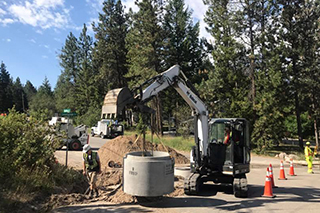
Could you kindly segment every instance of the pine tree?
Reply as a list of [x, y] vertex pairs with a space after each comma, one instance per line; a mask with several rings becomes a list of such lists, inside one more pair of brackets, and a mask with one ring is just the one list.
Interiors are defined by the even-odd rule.
[[220, 1], [206, 0], [205, 2], [209, 7], [206, 13], [205, 20], [209, 27], [207, 29], [214, 38], [213, 51], [214, 69], [209, 74], [209, 79], [203, 82], [200, 88], [202, 96], [210, 108], [212, 115], [220, 117], [243, 117], [250, 118], [251, 110], [248, 98], [249, 85], [248, 78], [245, 73], [248, 62], [245, 56], [245, 49], [243, 45], [239, 43], [236, 39], [239, 35], [237, 28], [236, 16], [232, 6], [232, 1], [226, 0]]
[[94, 54], [93, 54], [95, 66], [99, 69], [99, 75], [101, 87], [102, 92], [103, 97], [109, 89], [120, 88], [126, 86], [126, 80], [124, 76], [127, 72], [127, 65], [126, 58], [127, 50], [125, 44], [125, 40], [127, 33], [128, 26], [126, 14], [124, 13], [124, 9], [120, 0], [117, 1], [113, 0], [108, 0], [103, 3], [103, 13], [99, 13], [99, 21], [96, 27], [93, 23], [93, 27], [95, 34], [95, 38], [97, 39], [94, 50]]
[[[160, 23], [161, 23], [162, 1], [158, 0], [144, 0], [136, 3], [140, 10], [137, 13], [133, 14], [131, 27], [126, 38], [126, 46], [128, 50], [127, 58], [129, 70], [127, 76], [129, 81], [129, 85], [132, 87], [138, 86], [147, 80], [162, 72], [163, 70], [161, 63], [163, 55], [162, 51], [163, 47], [163, 32]], [[156, 96], [151, 103], [156, 112], [156, 118], [151, 120], [151, 122], [158, 134], [162, 134], [162, 112], [161, 101], [159, 95]]]
[[23, 89], [24, 89], [24, 93], [26, 94], [27, 105], [25, 106], [27, 110], [29, 108], [29, 104], [31, 103], [32, 98], [36, 95], [37, 91], [37, 90], [29, 80], [27, 80], [27, 81]]
[[70, 33], [67, 37], [65, 44], [61, 51], [59, 55], [60, 60], [60, 65], [63, 69], [63, 73], [70, 78], [70, 82], [75, 85], [77, 83], [79, 72], [79, 64], [80, 66], [79, 59], [79, 53], [78, 40], [70, 31]]
[[60, 65], [62, 69], [61, 75], [59, 76], [57, 84], [55, 90], [55, 98], [57, 105], [57, 109], [60, 111], [65, 108], [69, 108], [75, 111], [77, 103], [76, 96], [76, 92], [75, 88], [78, 82], [80, 66], [79, 57], [80, 52], [78, 44], [78, 39], [70, 32], [66, 39], [65, 44], [62, 49], [59, 55], [60, 61]]
[[55, 96], [57, 109], [60, 111], [65, 108], [69, 108], [75, 111], [80, 115], [75, 118], [80, 123], [84, 123], [87, 125], [92, 125], [98, 118], [96, 113], [91, 117], [92, 111], [96, 111], [99, 110], [101, 101], [102, 98], [98, 96], [98, 81], [99, 83], [98, 72], [93, 67], [92, 53], [93, 45], [93, 40], [91, 36], [87, 35], [87, 28], [85, 23], [78, 39], [71, 33], [67, 38], [64, 46], [59, 56], [61, 60], [60, 64], [63, 69], [61, 74], [59, 77], [55, 90]]
[[319, 127], [320, 112], [319, 108], [320, 104], [320, 93], [319, 76], [320, 78], [319, 65], [320, 35], [320, 23], [319, 25], [320, 17], [320, 1], [305, 1], [303, 8], [304, 9], [302, 18], [305, 28], [301, 33], [303, 49], [300, 58], [303, 64], [302, 73], [303, 77], [301, 79], [301, 97], [305, 107], [308, 112], [308, 116], [313, 124], [314, 134], [317, 147], [319, 144]]
[[46, 118], [48, 119], [53, 116], [56, 111], [55, 104], [54, 95], [52, 91], [51, 86], [46, 76], [42, 84], [39, 88], [37, 94], [33, 97], [31, 102], [30, 105], [30, 110], [33, 112], [38, 112], [45, 113]]
[[192, 82], [196, 82], [195, 79], [198, 79], [198, 71], [202, 64], [202, 54], [200, 41], [199, 36], [199, 21], [194, 26], [192, 18], [192, 13], [185, 5], [184, 0], [170, 0], [165, 8], [164, 23], [163, 25], [165, 38], [164, 41], [164, 53], [165, 57], [164, 61], [166, 69], [176, 64], [180, 65], [181, 68], [186, 75]]
[[79, 71], [77, 84], [75, 84], [75, 91], [77, 107], [77, 111], [82, 115], [87, 112], [90, 105], [96, 103], [94, 98], [95, 92], [95, 77], [97, 73], [93, 70], [92, 61], [92, 54], [93, 40], [87, 33], [87, 28], [85, 24], [78, 40], [79, 54]]
[[0, 69], [0, 108], [0, 112], [8, 112], [8, 109], [12, 108], [13, 104], [12, 98], [12, 80], [11, 80], [9, 72], [6, 69], [5, 63], [1, 62]]
[[284, 133], [284, 110], [287, 106], [283, 101], [282, 89], [283, 87], [281, 79], [282, 77], [279, 71], [281, 66], [278, 56], [281, 52], [277, 38], [277, 25], [279, 13], [279, 8], [275, 1], [263, 0], [241, 0], [241, 10], [237, 13], [240, 21], [239, 28], [242, 33], [242, 42], [246, 45], [247, 49], [246, 55], [249, 62], [247, 69], [248, 76], [251, 81], [249, 95], [249, 99], [252, 104], [253, 113], [251, 121], [253, 126], [252, 139], [253, 144], [257, 145], [260, 151], [280, 143]]
[[[165, 13], [163, 21], [164, 39], [164, 56], [163, 65], [166, 70], [177, 63], [187, 77], [193, 84], [200, 83], [203, 77], [200, 71], [203, 67], [204, 62], [207, 58], [203, 50], [201, 41], [199, 38], [199, 21], [195, 24], [193, 23], [192, 12], [185, 4], [184, 0], [169, 0], [165, 8]], [[181, 121], [188, 120], [191, 115], [191, 111], [185, 102], [181, 97], [173, 88], [168, 88], [161, 97], [164, 115], [167, 115], [167, 120], [174, 115], [176, 121]], [[185, 113], [185, 108], [189, 109], [189, 113]], [[179, 112], [179, 110], [183, 110], [183, 112]]]
[[13, 103], [15, 107], [16, 110], [20, 112], [24, 112], [26, 110], [27, 104], [27, 100], [26, 95], [23, 89], [23, 87], [21, 83], [19, 76], [14, 83], [13, 86]]
[[286, 89], [287, 93], [287, 100], [294, 102], [294, 110], [296, 117], [297, 127], [299, 139], [299, 146], [303, 149], [303, 133], [301, 117], [303, 111], [305, 101], [304, 100], [305, 96], [303, 95], [304, 85], [304, 79], [306, 79], [306, 71], [310, 69], [315, 59], [311, 58], [317, 51], [312, 48], [314, 40], [315, 31], [318, 27], [316, 23], [318, 22], [319, 15], [317, 11], [318, 9], [318, 1], [309, 1], [291, 0], [287, 1], [279, 0], [279, 4], [282, 5], [282, 11], [280, 19], [281, 31], [280, 29], [279, 37], [283, 44], [283, 53], [281, 57], [283, 80], [287, 85]]
[[273, 46], [272, 50], [269, 52], [266, 64], [266, 68], [263, 72], [259, 72], [256, 74], [257, 78], [255, 107], [255, 111], [257, 118], [253, 124], [252, 141], [258, 148], [258, 150], [262, 152], [269, 148], [279, 144], [284, 136], [285, 130], [285, 124], [284, 126], [286, 110], [288, 108], [283, 89], [284, 87], [282, 80], [282, 74], [278, 71], [281, 70], [281, 64], [279, 56], [281, 52], [282, 47], [275, 43], [270, 46]]
[[149, 79], [162, 71], [161, 63], [160, 63], [162, 56], [162, 30], [160, 25], [161, 21], [158, 16], [160, 12], [160, 6], [157, 0], [144, 0], [140, 2], [136, 2], [137, 6], [139, 7], [139, 11], [133, 15], [132, 20], [133, 22], [129, 32], [126, 38], [126, 44], [128, 51], [128, 56], [127, 54], [128, 61], [129, 71], [126, 76], [130, 79], [129, 85], [132, 87], [136, 86], [141, 85], [144, 81]]

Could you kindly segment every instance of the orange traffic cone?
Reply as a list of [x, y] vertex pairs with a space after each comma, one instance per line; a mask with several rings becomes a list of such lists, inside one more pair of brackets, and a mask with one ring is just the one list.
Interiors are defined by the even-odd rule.
[[271, 179], [269, 173], [269, 168], [267, 168], [266, 179], [265, 183], [264, 194], [261, 196], [265, 197], [274, 198], [275, 196], [274, 194], [273, 196], [272, 186]]
[[272, 186], [272, 188], [279, 188], [276, 186], [275, 185], [273, 174], [273, 171], [272, 164], [270, 164], [269, 167], [269, 175], [271, 180]]
[[290, 159], [290, 168], [289, 175], [292, 176], [296, 176], [294, 172], [293, 161], [293, 159]]
[[285, 176], [284, 168], [283, 161], [281, 161], [280, 168], [280, 175], [278, 179], [279, 180], [287, 180], [287, 178]]

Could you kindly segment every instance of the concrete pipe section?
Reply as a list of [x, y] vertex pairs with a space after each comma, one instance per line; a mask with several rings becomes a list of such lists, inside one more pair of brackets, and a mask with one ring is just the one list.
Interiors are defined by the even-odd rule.
[[174, 191], [174, 159], [170, 157], [168, 153], [164, 152], [154, 151], [152, 156], [150, 152], [144, 152], [145, 156], [142, 156], [142, 152], [133, 152], [129, 153], [124, 157], [123, 166], [123, 189], [125, 193], [136, 196], [147, 197], [152, 197], [165, 195], [170, 193]]
[[184, 178], [184, 179], [190, 176], [191, 172], [190, 166], [186, 167], [175, 167], [174, 171], [174, 175], [180, 177]]

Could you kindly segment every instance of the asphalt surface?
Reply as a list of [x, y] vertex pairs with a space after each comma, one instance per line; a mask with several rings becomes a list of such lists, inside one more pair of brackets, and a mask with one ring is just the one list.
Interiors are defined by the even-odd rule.
[[[83, 213], [98, 212], [158, 212], [169, 213], [218, 212], [273, 212], [306, 212], [311, 213], [316, 212], [320, 212], [320, 169], [318, 165], [314, 167], [315, 174], [308, 174], [305, 166], [299, 165], [295, 165], [295, 173], [298, 176], [288, 176], [289, 168], [289, 164], [285, 161], [285, 173], [288, 180], [278, 180], [280, 167], [280, 160], [275, 158], [255, 156], [252, 156], [251, 171], [247, 175], [249, 187], [249, 198], [234, 198], [231, 187], [207, 183], [199, 196], [185, 196], [169, 198], [165, 197], [155, 202], [130, 205], [113, 204], [106, 202], [95, 202], [83, 205], [73, 205], [59, 208], [53, 211], [57, 213], [68, 212], [79, 212]], [[270, 162], [273, 166], [275, 179], [275, 183], [278, 188], [273, 189], [273, 194], [277, 196], [273, 198], [262, 197], [266, 176], [266, 169]], [[78, 166], [77, 162], [79, 161], [81, 166], [81, 151], [69, 151], [70, 165]], [[92, 147], [97, 149], [107, 142], [107, 139], [94, 138], [90, 138], [90, 143]], [[57, 158], [62, 161], [65, 160], [65, 150], [61, 150], [56, 153]]]
[[[78, 169], [82, 169], [82, 151], [78, 151], [68, 150], [68, 155], [67, 159], [68, 159], [67, 165], [74, 168]], [[99, 148], [103, 146], [109, 139], [102, 139], [99, 137], [94, 137], [90, 136], [89, 141], [89, 143], [93, 150], [99, 150]], [[55, 154], [56, 157], [60, 164], [66, 164], [66, 147], [64, 146], [61, 150], [57, 150]]]

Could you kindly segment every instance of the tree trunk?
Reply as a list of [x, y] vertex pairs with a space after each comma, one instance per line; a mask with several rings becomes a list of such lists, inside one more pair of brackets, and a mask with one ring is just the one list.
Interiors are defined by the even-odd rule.
[[156, 95], [153, 99], [151, 103], [152, 104], [152, 108], [155, 109], [155, 116], [151, 116], [151, 125], [154, 130], [157, 134], [162, 136], [163, 135], [162, 126], [162, 116], [161, 103], [160, 99], [158, 95]]
[[156, 129], [157, 133], [162, 136], [163, 135], [162, 124], [162, 118], [161, 101], [159, 95], [157, 95], [156, 98], [156, 104], [157, 102], [156, 109], [157, 109], [156, 114], [156, 123], [157, 121]]
[[299, 142], [299, 146], [302, 150], [303, 148], [303, 144], [302, 129], [301, 122], [300, 109], [298, 95], [296, 90], [295, 95], [295, 109], [296, 113], [297, 125], [298, 130]]
[[318, 134], [317, 121], [318, 120], [314, 119], [314, 129], [315, 135], [316, 145], [317, 149], [319, 147], [318, 144], [319, 146], [318, 141]]
[[255, 65], [254, 56], [255, 42], [253, 34], [253, 18], [254, 14], [253, 10], [250, 4], [249, 18], [249, 22], [250, 30], [249, 28], [250, 36], [250, 68], [249, 66], [250, 71], [251, 87], [251, 92], [252, 104], [253, 110], [255, 107], [255, 98], [256, 94], [255, 81]]
[[311, 94], [311, 99], [312, 105], [311, 103], [312, 108], [312, 112], [314, 115], [314, 131], [315, 135], [316, 145], [317, 149], [319, 147], [318, 144], [319, 146], [318, 141], [318, 132], [317, 123], [316, 108], [314, 100], [315, 100], [314, 96], [314, 92], [312, 96]]

